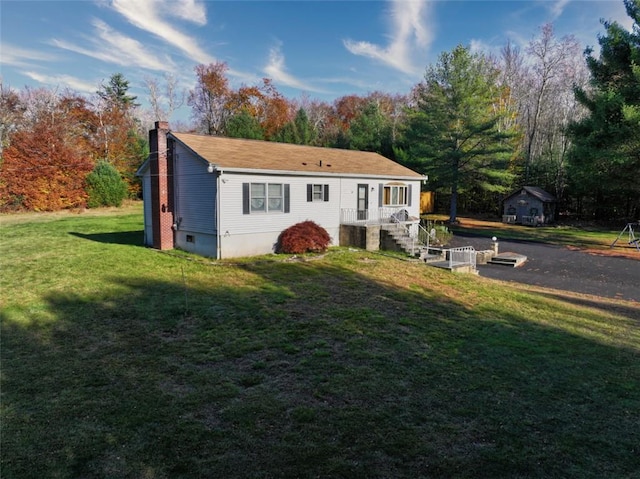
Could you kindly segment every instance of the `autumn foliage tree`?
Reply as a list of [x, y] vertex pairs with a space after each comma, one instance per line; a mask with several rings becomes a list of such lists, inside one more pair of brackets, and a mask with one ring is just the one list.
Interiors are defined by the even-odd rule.
[[22, 208], [37, 211], [52, 211], [67, 208], [84, 206], [87, 196], [85, 189], [85, 177], [94, 168], [89, 152], [78, 147], [75, 136], [68, 134], [64, 122], [39, 121], [32, 128], [20, 130], [13, 135], [10, 146], [3, 151], [3, 161], [0, 170], [2, 181], [0, 192], [0, 206], [4, 209]]
[[226, 63], [217, 62], [207, 65], [200, 64], [195, 67], [196, 83], [193, 89], [189, 91], [187, 102], [192, 109], [192, 117], [198, 132], [210, 135], [221, 134], [228, 114], [228, 107], [230, 88], [226, 73], [228, 69]]
[[21, 118], [23, 114], [24, 107], [21, 103], [18, 93], [12, 89], [4, 85], [0, 76], [0, 158], [1, 158], [3, 150], [9, 143], [10, 136], [18, 129]]
[[135, 172], [146, 156], [148, 149], [146, 142], [137, 132], [134, 97], [128, 94], [128, 82], [118, 73], [97, 92], [97, 99], [93, 101], [69, 90], [60, 94], [56, 89], [26, 88], [18, 93], [3, 89], [3, 104], [7, 106], [0, 116], [3, 145], [0, 162], [0, 209], [54, 210], [87, 205], [86, 177], [100, 159], [116, 168], [120, 177], [127, 180], [129, 194], [137, 192], [138, 184]]

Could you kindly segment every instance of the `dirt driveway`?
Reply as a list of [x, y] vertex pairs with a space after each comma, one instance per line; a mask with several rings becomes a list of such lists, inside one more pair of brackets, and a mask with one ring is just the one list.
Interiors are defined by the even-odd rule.
[[[527, 262], [517, 268], [495, 265], [478, 265], [480, 276], [490, 278], [540, 286], [561, 290], [640, 302], [640, 251], [637, 260], [621, 257], [604, 256], [560, 246], [555, 246], [532, 242], [503, 240], [499, 244], [499, 252], [512, 252], [527, 256]], [[456, 236], [450, 246], [472, 245], [477, 250], [491, 249], [490, 239], [470, 236]]]

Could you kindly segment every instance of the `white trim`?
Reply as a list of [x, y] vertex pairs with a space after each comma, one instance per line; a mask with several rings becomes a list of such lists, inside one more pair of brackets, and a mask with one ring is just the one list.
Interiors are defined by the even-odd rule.
[[334, 177], [372, 179], [386, 179], [389, 181], [397, 180], [416, 181], [421, 181], [423, 177], [421, 176], [401, 176], [385, 175], [363, 174], [334, 173], [314, 172], [306, 172], [290, 170], [274, 170], [260, 169], [238, 168], [234, 168], [224, 167], [224, 173], [248, 174], [259, 175], [295, 176], [314, 177], [318, 178], [327, 177]]

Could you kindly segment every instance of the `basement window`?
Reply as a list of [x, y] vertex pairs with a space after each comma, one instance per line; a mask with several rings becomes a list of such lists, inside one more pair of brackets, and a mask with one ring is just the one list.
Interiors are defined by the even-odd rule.
[[186, 235], [186, 242], [189, 243], [195, 243], [195, 237], [192, 235]]

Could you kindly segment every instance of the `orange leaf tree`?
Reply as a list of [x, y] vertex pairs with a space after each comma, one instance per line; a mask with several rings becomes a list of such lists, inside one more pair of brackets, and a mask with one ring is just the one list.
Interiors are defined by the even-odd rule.
[[18, 208], [39, 211], [52, 211], [66, 208], [84, 206], [86, 200], [85, 185], [86, 175], [92, 170], [93, 164], [91, 157], [85, 149], [79, 148], [73, 137], [67, 134], [64, 122], [39, 121], [30, 129], [23, 129], [13, 135], [10, 146], [4, 150], [0, 174], [3, 180], [0, 192], [0, 205], [3, 209]]
[[225, 63], [218, 62], [207, 65], [199, 65], [195, 66], [196, 78], [196, 86], [188, 93], [188, 105], [192, 107], [192, 117], [196, 123], [199, 131], [209, 135], [220, 134], [224, 126], [225, 120], [229, 113], [228, 104], [230, 92], [228, 81], [225, 75], [228, 68]]

